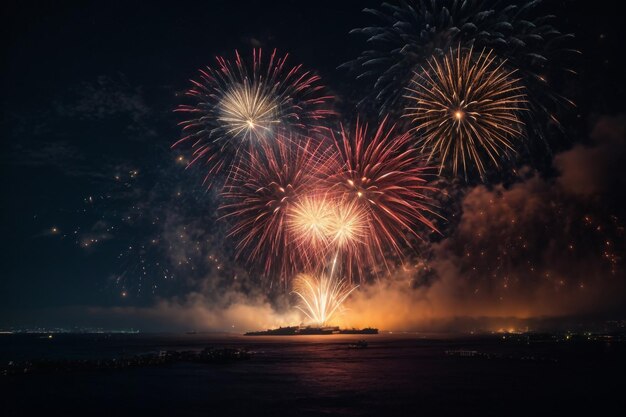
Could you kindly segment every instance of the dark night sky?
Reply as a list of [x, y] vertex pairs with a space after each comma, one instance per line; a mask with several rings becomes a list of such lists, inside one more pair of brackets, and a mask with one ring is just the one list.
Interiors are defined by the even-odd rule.
[[[379, 1], [251, 1], [169, 2], [159, 5], [141, 5], [130, 2], [59, 2], [52, 3], [10, 2], [2, 5], [2, 172], [2, 242], [0, 278], [0, 326], [27, 325], [83, 325], [124, 326], [128, 322], [118, 319], [84, 319], [85, 308], [150, 307], [158, 300], [181, 299], [191, 292], [203, 294], [208, 304], [225, 288], [250, 293], [254, 280], [244, 280], [245, 273], [228, 260], [230, 255], [222, 227], [215, 224], [215, 196], [201, 187], [199, 170], [184, 171], [177, 152], [168, 148], [179, 135], [176, 115], [172, 112], [197, 69], [213, 62], [214, 55], [230, 55], [232, 50], [248, 51], [254, 45], [290, 52], [292, 61], [315, 69], [341, 101], [341, 109], [348, 118], [353, 118], [352, 106], [363, 87], [336, 66], [359, 55], [363, 41], [347, 34], [350, 29], [372, 22], [372, 18], [360, 12], [363, 7], [377, 7]], [[561, 201], [566, 215], [578, 216], [598, 207], [597, 222], [626, 222], [625, 211], [619, 203], [624, 196], [624, 129], [626, 117], [623, 44], [626, 36], [621, 17], [612, 2], [552, 1], [544, 6], [556, 13], [561, 29], [576, 33], [575, 46], [582, 51], [579, 81], [573, 88], [579, 108], [567, 117], [570, 141], [555, 151], [557, 169], [539, 178], [520, 180], [519, 187], [464, 189], [466, 215], [489, 191], [514, 200], [513, 192], [530, 192], [539, 199], [560, 199], [553, 187], [574, 188], [575, 175], [558, 174], [576, 160], [581, 162], [574, 170], [599, 172], [597, 165], [609, 154], [610, 179], [594, 173], [593, 192], [580, 191], [578, 200], [567, 194]], [[623, 291], [624, 270], [622, 264], [608, 284], [601, 278], [592, 283], [608, 292]], [[451, 258], [464, 239], [462, 227], [437, 247]], [[513, 303], [512, 314], [540, 291], [522, 291], [523, 295]], [[623, 255], [623, 233], [609, 231], [619, 257]], [[609, 311], [623, 315], [624, 293], [620, 293]], [[581, 144], [596, 150], [589, 153], [558, 155]], [[524, 226], [527, 233], [540, 235], [535, 218]], [[593, 312], [605, 293], [598, 289], [596, 301], [583, 312]], [[606, 136], [612, 145], [607, 150], [596, 142]], [[243, 282], [232, 287], [235, 273]]]

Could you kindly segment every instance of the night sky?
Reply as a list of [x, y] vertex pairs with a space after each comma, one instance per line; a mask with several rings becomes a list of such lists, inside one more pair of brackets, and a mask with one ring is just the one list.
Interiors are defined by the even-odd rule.
[[[280, 322], [281, 313], [291, 316], [283, 294], [233, 260], [233, 244], [226, 237], [226, 225], [216, 221], [217, 194], [202, 185], [202, 165], [185, 170], [188, 153], [169, 146], [180, 137], [180, 116], [173, 112], [198, 69], [213, 63], [216, 55], [232, 56], [234, 48], [247, 55], [253, 46], [290, 52], [290, 61], [315, 70], [338, 100], [337, 108], [347, 122], [356, 118], [355, 104], [364, 96], [368, 86], [337, 66], [358, 56], [365, 40], [347, 33], [374, 20], [360, 11], [365, 7], [378, 7], [379, 1], [172, 2], [156, 6], [129, 2], [91, 3], [62, 1], [53, 3], [13, 2], [3, 3], [2, 93], [2, 242], [0, 278], [0, 327], [41, 326], [167, 329], [251, 327], [258, 324], [247, 317], [254, 312], [266, 317], [262, 324]], [[512, 174], [481, 183], [448, 182], [441, 236], [432, 235], [412, 260], [417, 270], [409, 277], [400, 273], [381, 284], [365, 285], [351, 306], [367, 321], [384, 314], [388, 328], [435, 328], [455, 317], [502, 318], [575, 317], [624, 318], [626, 301], [624, 264], [626, 211], [626, 116], [623, 43], [626, 38], [622, 18], [611, 2], [549, 1], [541, 7], [556, 15], [560, 29], [577, 35], [572, 45], [583, 53], [575, 64], [579, 74], [573, 81], [559, 80], [578, 106], [564, 112], [565, 135], [556, 139], [535, 166], [522, 157]]]

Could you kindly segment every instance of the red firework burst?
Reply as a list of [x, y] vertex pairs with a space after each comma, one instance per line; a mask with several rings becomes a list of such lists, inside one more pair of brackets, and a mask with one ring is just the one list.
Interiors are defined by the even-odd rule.
[[326, 94], [318, 76], [298, 65], [291, 67], [286, 64], [288, 54], [278, 57], [276, 49], [271, 53], [268, 60], [264, 60], [261, 49], [253, 49], [251, 63], [245, 62], [236, 50], [234, 62], [222, 57], [216, 57], [217, 65], [200, 71], [199, 80], [191, 80], [193, 86], [186, 93], [193, 103], [179, 106], [175, 111], [189, 115], [188, 119], [181, 122], [183, 137], [171, 147], [184, 143], [190, 143], [193, 150], [190, 165], [202, 160], [208, 167], [206, 179], [210, 185], [214, 176], [228, 170], [240, 155], [247, 152], [253, 143], [269, 141], [283, 128], [307, 134], [319, 130], [319, 122], [335, 113], [328, 107], [333, 97]]
[[426, 194], [436, 190], [427, 184], [426, 177], [430, 169], [422, 165], [422, 159], [418, 151], [410, 145], [411, 137], [408, 133], [397, 133], [394, 126], [386, 129], [386, 118], [380, 124], [373, 135], [369, 134], [367, 124], [363, 125], [358, 122], [352, 134], [342, 129], [340, 138], [333, 137], [342, 168], [336, 173], [329, 177], [330, 189], [342, 198], [352, 202], [367, 212], [368, 222], [367, 244], [361, 246], [361, 251], [345, 251], [348, 275], [353, 265], [361, 272], [364, 265], [374, 265], [382, 263], [388, 268], [385, 254], [389, 251], [403, 259], [403, 246], [412, 247], [410, 235], [422, 240], [422, 235], [418, 231], [421, 226], [429, 231], [438, 231], [428, 216], [435, 214], [430, 199]]
[[289, 209], [296, 204], [304, 193], [309, 193], [317, 187], [322, 176], [326, 176], [333, 162], [332, 151], [326, 144], [306, 138], [278, 135], [274, 141], [261, 143], [258, 149], [254, 148], [233, 167], [231, 178], [222, 193], [225, 202], [220, 208], [224, 213], [222, 218], [234, 221], [229, 235], [237, 240], [237, 257], [244, 257], [248, 263], [261, 266], [264, 275], [279, 276], [284, 282], [302, 267], [305, 261], [301, 251], [297, 250], [288, 225]]

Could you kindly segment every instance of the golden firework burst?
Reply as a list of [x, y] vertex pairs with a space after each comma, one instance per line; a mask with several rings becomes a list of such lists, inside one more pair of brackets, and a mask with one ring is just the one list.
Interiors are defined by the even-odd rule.
[[524, 124], [520, 116], [526, 109], [527, 100], [524, 87], [515, 75], [516, 70], [507, 70], [505, 61], [498, 62], [492, 51], [483, 49], [480, 53], [474, 53], [473, 49], [455, 48], [442, 57], [432, 57], [426, 66], [416, 71], [405, 96], [411, 103], [406, 109], [405, 116], [412, 119], [413, 131], [417, 132], [420, 150], [428, 155], [429, 159], [438, 158], [440, 173], [448, 166], [456, 176], [461, 166], [466, 179], [472, 165], [483, 178], [489, 162], [498, 168], [502, 160], [515, 152], [515, 141], [523, 136]]
[[288, 215], [288, 226], [300, 248], [307, 252], [311, 250], [317, 254], [314, 256], [323, 255], [328, 245], [333, 213], [330, 202], [325, 197], [316, 195], [307, 195], [302, 198], [293, 205]]
[[359, 205], [352, 201], [342, 201], [334, 205], [334, 209], [329, 224], [328, 231], [331, 244], [338, 249], [351, 250], [364, 243], [368, 240], [369, 227], [368, 229], [369, 222], [368, 213]]
[[268, 91], [262, 84], [250, 85], [248, 83], [236, 86], [226, 93], [220, 102], [220, 113], [219, 120], [223, 125], [227, 135], [244, 139], [260, 139], [265, 137], [272, 131], [272, 127], [280, 122], [276, 115], [277, 105]]
[[355, 250], [358, 246], [364, 244], [368, 238], [368, 223], [367, 212], [353, 202], [324, 195], [314, 194], [303, 197], [292, 206], [288, 214], [288, 229], [304, 258], [309, 259], [310, 263], [314, 264], [331, 252]]

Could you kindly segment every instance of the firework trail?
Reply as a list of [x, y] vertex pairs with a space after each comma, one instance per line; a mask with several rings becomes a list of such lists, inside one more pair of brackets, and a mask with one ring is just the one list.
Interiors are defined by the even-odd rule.
[[[561, 33], [553, 24], [554, 16], [543, 15], [538, 8], [540, 1], [516, 3], [508, 1], [486, 0], [469, 0], [465, 1], [449, 0], [407, 0], [397, 4], [383, 3], [380, 9], [363, 9], [366, 13], [374, 15], [380, 24], [352, 30], [352, 34], [360, 35], [367, 40], [368, 49], [355, 59], [342, 65], [354, 73], [359, 79], [372, 80], [373, 88], [362, 104], [369, 103], [383, 114], [392, 113], [403, 106], [405, 89], [414, 77], [414, 72], [434, 56], [441, 57], [454, 47], [492, 50], [498, 64], [506, 61], [508, 66], [518, 70], [518, 77], [523, 80], [528, 98], [529, 111], [523, 115], [529, 135], [547, 145], [547, 129], [554, 125], [560, 128], [557, 114], [566, 105], [574, 105], [571, 101], [558, 93], [559, 85], [552, 81], [562, 79], [565, 73], [576, 73], [570, 66], [571, 60], [580, 53], [568, 46], [574, 35]], [[532, 147], [535, 142], [529, 142], [527, 146]]]
[[313, 274], [304, 274], [298, 275], [295, 279], [292, 293], [298, 296], [300, 303], [295, 307], [303, 312], [309, 320], [320, 327], [325, 326], [338, 313], [343, 312], [343, 303], [352, 292], [358, 288], [358, 285], [352, 285], [343, 279], [335, 277], [335, 265], [338, 259], [335, 257], [330, 273]]
[[428, 155], [428, 162], [437, 156], [440, 164], [439, 173], [449, 166], [456, 177], [460, 166], [467, 180], [468, 168], [475, 167], [481, 177], [485, 175], [487, 162], [499, 168], [499, 161], [516, 151], [514, 141], [523, 137], [524, 125], [520, 117], [526, 109], [527, 102], [524, 88], [515, 76], [515, 70], [510, 71], [505, 68], [505, 62], [497, 63], [492, 51], [483, 51], [475, 54], [472, 49], [463, 51], [458, 47], [441, 58], [433, 57], [426, 66], [416, 71], [405, 96], [409, 101], [404, 114], [411, 119], [414, 130], [418, 133], [419, 149]]
[[183, 137], [175, 143], [173, 148], [187, 142], [193, 150], [190, 165], [202, 160], [208, 168], [205, 182], [211, 183], [215, 176], [229, 170], [233, 162], [259, 144], [273, 139], [278, 131], [285, 129], [306, 134], [320, 129], [319, 122], [335, 113], [328, 107], [333, 97], [326, 94], [318, 76], [298, 65], [291, 67], [286, 62], [289, 55], [279, 56], [275, 49], [270, 55], [268, 60], [264, 60], [261, 49], [253, 49], [251, 63], [244, 61], [236, 50], [234, 62], [222, 57], [216, 57], [217, 65], [200, 71], [199, 81], [191, 80], [193, 86], [185, 93], [192, 103], [179, 106], [176, 111], [189, 117], [181, 122]]
[[225, 214], [221, 218], [233, 221], [229, 235], [237, 240], [237, 257], [244, 257], [249, 264], [262, 264], [262, 272], [266, 275], [279, 275], [284, 282], [303, 266], [303, 261], [300, 251], [294, 250], [294, 240], [287, 225], [288, 215], [291, 207], [298, 202], [303, 195], [316, 187], [320, 180], [319, 176], [326, 172], [332, 160], [326, 146], [309, 138], [278, 135], [274, 141], [260, 144], [259, 150], [252, 149], [233, 169], [232, 179], [221, 194], [225, 201], [219, 209]]
[[[437, 231], [435, 225], [428, 217], [434, 213], [428, 193], [437, 191], [426, 183], [429, 168], [423, 166], [421, 157], [418, 150], [411, 146], [411, 135], [407, 133], [397, 133], [394, 126], [386, 129], [386, 118], [380, 124], [373, 135], [368, 132], [368, 126], [357, 122], [353, 134], [341, 129], [341, 138], [333, 137], [341, 168], [327, 179], [329, 189], [341, 200], [366, 213], [367, 223], [366, 244], [355, 250], [345, 250], [343, 254], [349, 264], [355, 264], [362, 273], [363, 265], [376, 265], [382, 263], [388, 268], [386, 252], [390, 251], [402, 259], [403, 255], [402, 246], [412, 247], [409, 237], [423, 239], [417, 228], [424, 227], [429, 231]], [[347, 272], [352, 268], [347, 265]]]

